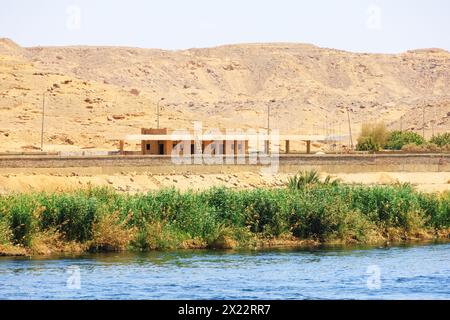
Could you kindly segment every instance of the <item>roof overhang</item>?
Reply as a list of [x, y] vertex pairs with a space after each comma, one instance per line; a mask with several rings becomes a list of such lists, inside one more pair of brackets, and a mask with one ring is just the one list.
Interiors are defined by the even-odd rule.
[[192, 140], [209, 141], [253, 141], [264, 140], [295, 141], [341, 141], [349, 136], [345, 136], [308, 135], [269, 135], [265, 134], [257, 135], [233, 134], [203, 134], [199, 135], [191, 134], [176, 134], [156, 135], [138, 134], [136, 135], [127, 135], [122, 138], [115, 139], [113, 140], [136, 141], [188, 141]]

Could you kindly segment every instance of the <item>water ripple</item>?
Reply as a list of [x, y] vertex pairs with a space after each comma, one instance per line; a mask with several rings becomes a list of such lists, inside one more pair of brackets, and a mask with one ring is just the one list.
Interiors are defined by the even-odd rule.
[[[319, 250], [295, 250], [251, 252], [188, 251], [164, 253], [160, 252], [86, 255], [82, 257], [33, 259], [15, 258], [0, 258], [0, 299], [450, 299], [450, 244], [408, 247], [361, 249], [349, 250], [345, 248], [326, 248]], [[369, 288], [368, 281], [370, 276], [367, 272], [369, 266], [376, 266], [380, 272], [380, 288]], [[73, 270], [78, 270], [80, 288], [69, 285]]]

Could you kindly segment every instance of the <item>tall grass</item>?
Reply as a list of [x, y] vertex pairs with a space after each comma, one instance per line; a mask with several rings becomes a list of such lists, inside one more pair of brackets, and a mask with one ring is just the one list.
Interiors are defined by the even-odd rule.
[[450, 193], [438, 194], [425, 194], [414, 191], [410, 185], [380, 186], [350, 186], [328, 180], [320, 183], [310, 175], [309, 183], [291, 183], [291, 187], [276, 189], [235, 190], [215, 188], [202, 192], [181, 192], [171, 189], [145, 194], [119, 194], [105, 188], [82, 190], [70, 193], [54, 193], [16, 194], [0, 197], [0, 243], [31, 248], [38, 237], [49, 230], [56, 232], [62, 241], [79, 243], [89, 250], [118, 250], [131, 249], [142, 250], [186, 248], [227, 247], [254, 245], [258, 240], [285, 237], [301, 240], [313, 239], [317, 241], [370, 242], [377, 237], [385, 237], [393, 228], [405, 236], [421, 231], [434, 232], [450, 229]]
[[389, 132], [386, 126], [382, 121], [378, 123], [366, 123], [362, 125], [361, 130], [360, 136], [358, 137], [356, 149], [359, 151], [379, 151], [385, 146], [387, 141], [389, 137]]

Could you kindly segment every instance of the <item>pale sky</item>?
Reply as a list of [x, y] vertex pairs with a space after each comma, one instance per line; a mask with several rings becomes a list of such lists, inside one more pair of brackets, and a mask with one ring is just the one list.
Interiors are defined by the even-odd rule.
[[265, 42], [282, 42], [309, 43], [324, 47], [363, 52], [396, 53], [412, 49], [435, 47], [450, 50], [450, 1], [446, 0], [239, 0], [125, 0], [1, 0], [0, 13], [0, 37], [10, 38], [23, 46], [100, 45], [127, 46], [148, 48], [179, 49], [206, 47], [227, 44]]

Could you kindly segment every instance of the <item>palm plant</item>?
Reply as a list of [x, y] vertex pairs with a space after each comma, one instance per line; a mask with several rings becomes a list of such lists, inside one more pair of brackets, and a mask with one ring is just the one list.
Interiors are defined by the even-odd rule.
[[307, 187], [316, 185], [333, 186], [337, 186], [341, 180], [337, 179], [334, 179], [329, 175], [325, 178], [323, 182], [320, 181], [320, 177], [319, 173], [315, 170], [305, 171], [307, 170], [299, 172], [296, 176], [290, 177], [287, 184], [289, 189], [296, 190], [303, 189]]

